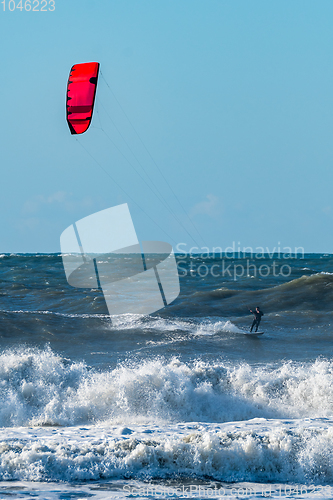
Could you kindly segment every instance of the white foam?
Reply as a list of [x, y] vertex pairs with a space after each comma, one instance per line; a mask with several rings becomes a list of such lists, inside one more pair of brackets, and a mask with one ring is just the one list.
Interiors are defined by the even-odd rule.
[[277, 420], [255, 419], [250, 421], [221, 424], [186, 423], [162, 426], [132, 425], [126, 429], [122, 426], [106, 425], [64, 428], [21, 428], [0, 430], [0, 448], [1, 452], [0, 475], [1, 480], [50, 481], [81, 481], [131, 477], [136, 479], [209, 477], [221, 481], [293, 482], [319, 484], [333, 481], [333, 463], [331, 451], [333, 444], [333, 420]]
[[103, 372], [92, 371], [83, 363], [73, 363], [57, 355], [49, 349], [23, 349], [6, 351], [0, 355], [0, 426], [27, 425], [77, 425], [85, 423], [108, 421], [127, 425], [131, 423], [195, 421], [222, 422], [260, 417], [267, 418], [317, 418], [333, 416], [333, 361], [319, 360], [312, 364], [285, 362], [277, 365], [251, 366], [245, 363], [234, 366], [222, 361], [211, 364], [200, 361], [186, 364], [175, 358], [166, 362], [161, 358], [124, 364]]
[[135, 329], [144, 327], [147, 330], [158, 330], [162, 332], [170, 332], [178, 330], [184, 332], [194, 335], [205, 336], [210, 335], [214, 335], [220, 332], [241, 333], [245, 332], [239, 328], [229, 320], [213, 317], [201, 319], [188, 319], [184, 318], [180, 319], [169, 319], [157, 317], [128, 314], [127, 315], [117, 316], [112, 316], [112, 321], [113, 327], [119, 331], [121, 329]]
[[[110, 316], [106, 314], [88, 314], [62, 313], [45, 310], [24, 310], [20, 309], [22, 310], [0, 310], [0, 312], [6, 313], [9, 314], [16, 314], [39, 315], [44, 315], [57, 316], [69, 318], [103, 318], [107, 319], [111, 317]], [[92, 299], [95, 301], [96, 299], [97, 298]]]

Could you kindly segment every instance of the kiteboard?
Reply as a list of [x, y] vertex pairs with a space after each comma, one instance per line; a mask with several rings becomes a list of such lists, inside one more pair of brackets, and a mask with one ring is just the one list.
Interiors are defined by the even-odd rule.
[[264, 334], [264, 332], [244, 332], [246, 331], [242, 332], [245, 334], [243, 335], [255, 336]]

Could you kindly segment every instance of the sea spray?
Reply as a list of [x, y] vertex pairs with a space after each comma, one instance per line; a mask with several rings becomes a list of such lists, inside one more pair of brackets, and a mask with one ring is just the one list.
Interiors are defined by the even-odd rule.
[[235, 366], [223, 361], [210, 364], [200, 360], [184, 363], [175, 358], [168, 360], [161, 358], [123, 363], [114, 368], [102, 371], [90, 368], [84, 363], [71, 362], [55, 353], [49, 348], [43, 349], [9, 349], [0, 354], [0, 375], [1, 395], [0, 422], [2, 426], [27, 425], [75, 425], [86, 423], [109, 421], [120, 422], [184, 421], [221, 422], [244, 420], [256, 417], [271, 418], [325, 417], [333, 415], [333, 362], [326, 360], [318, 360], [313, 363], [281, 362], [273, 365], [257, 366], [241, 363]]

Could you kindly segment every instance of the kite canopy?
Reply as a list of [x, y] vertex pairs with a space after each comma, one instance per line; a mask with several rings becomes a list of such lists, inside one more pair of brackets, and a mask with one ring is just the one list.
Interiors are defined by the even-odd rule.
[[67, 91], [67, 101], [66, 105], [67, 115], [67, 121], [72, 134], [83, 134], [88, 128], [92, 119], [99, 69], [99, 63], [95, 62], [91, 62], [89, 63], [83, 63], [74, 65], [71, 69], [68, 82]]

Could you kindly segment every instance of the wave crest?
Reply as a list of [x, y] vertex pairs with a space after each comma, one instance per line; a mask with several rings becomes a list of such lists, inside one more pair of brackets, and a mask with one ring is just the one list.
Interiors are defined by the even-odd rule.
[[124, 364], [103, 372], [92, 370], [83, 363], [73, 363], [57, 355], [50, 349], [7, 350], [0, 357], [0, 381], [1, 393], [0, 426], [35, 425], [77, 425], [84, 423], [107, 421], [115, 423], [165, 421], [186, 421], [223, 422], [248, 419], [257, 417], [268, 418], [284, 418], [325, 417], [333, 415], [333, 361], [321, 360], [311, 363], [282, 362], [277, 365], [254, 366], [244, 363], [234, 366], [222, 362], [211, 364], [201, 361], [185, 364], [176, 359], [167, 362], [160, 358], [142, 362]]

